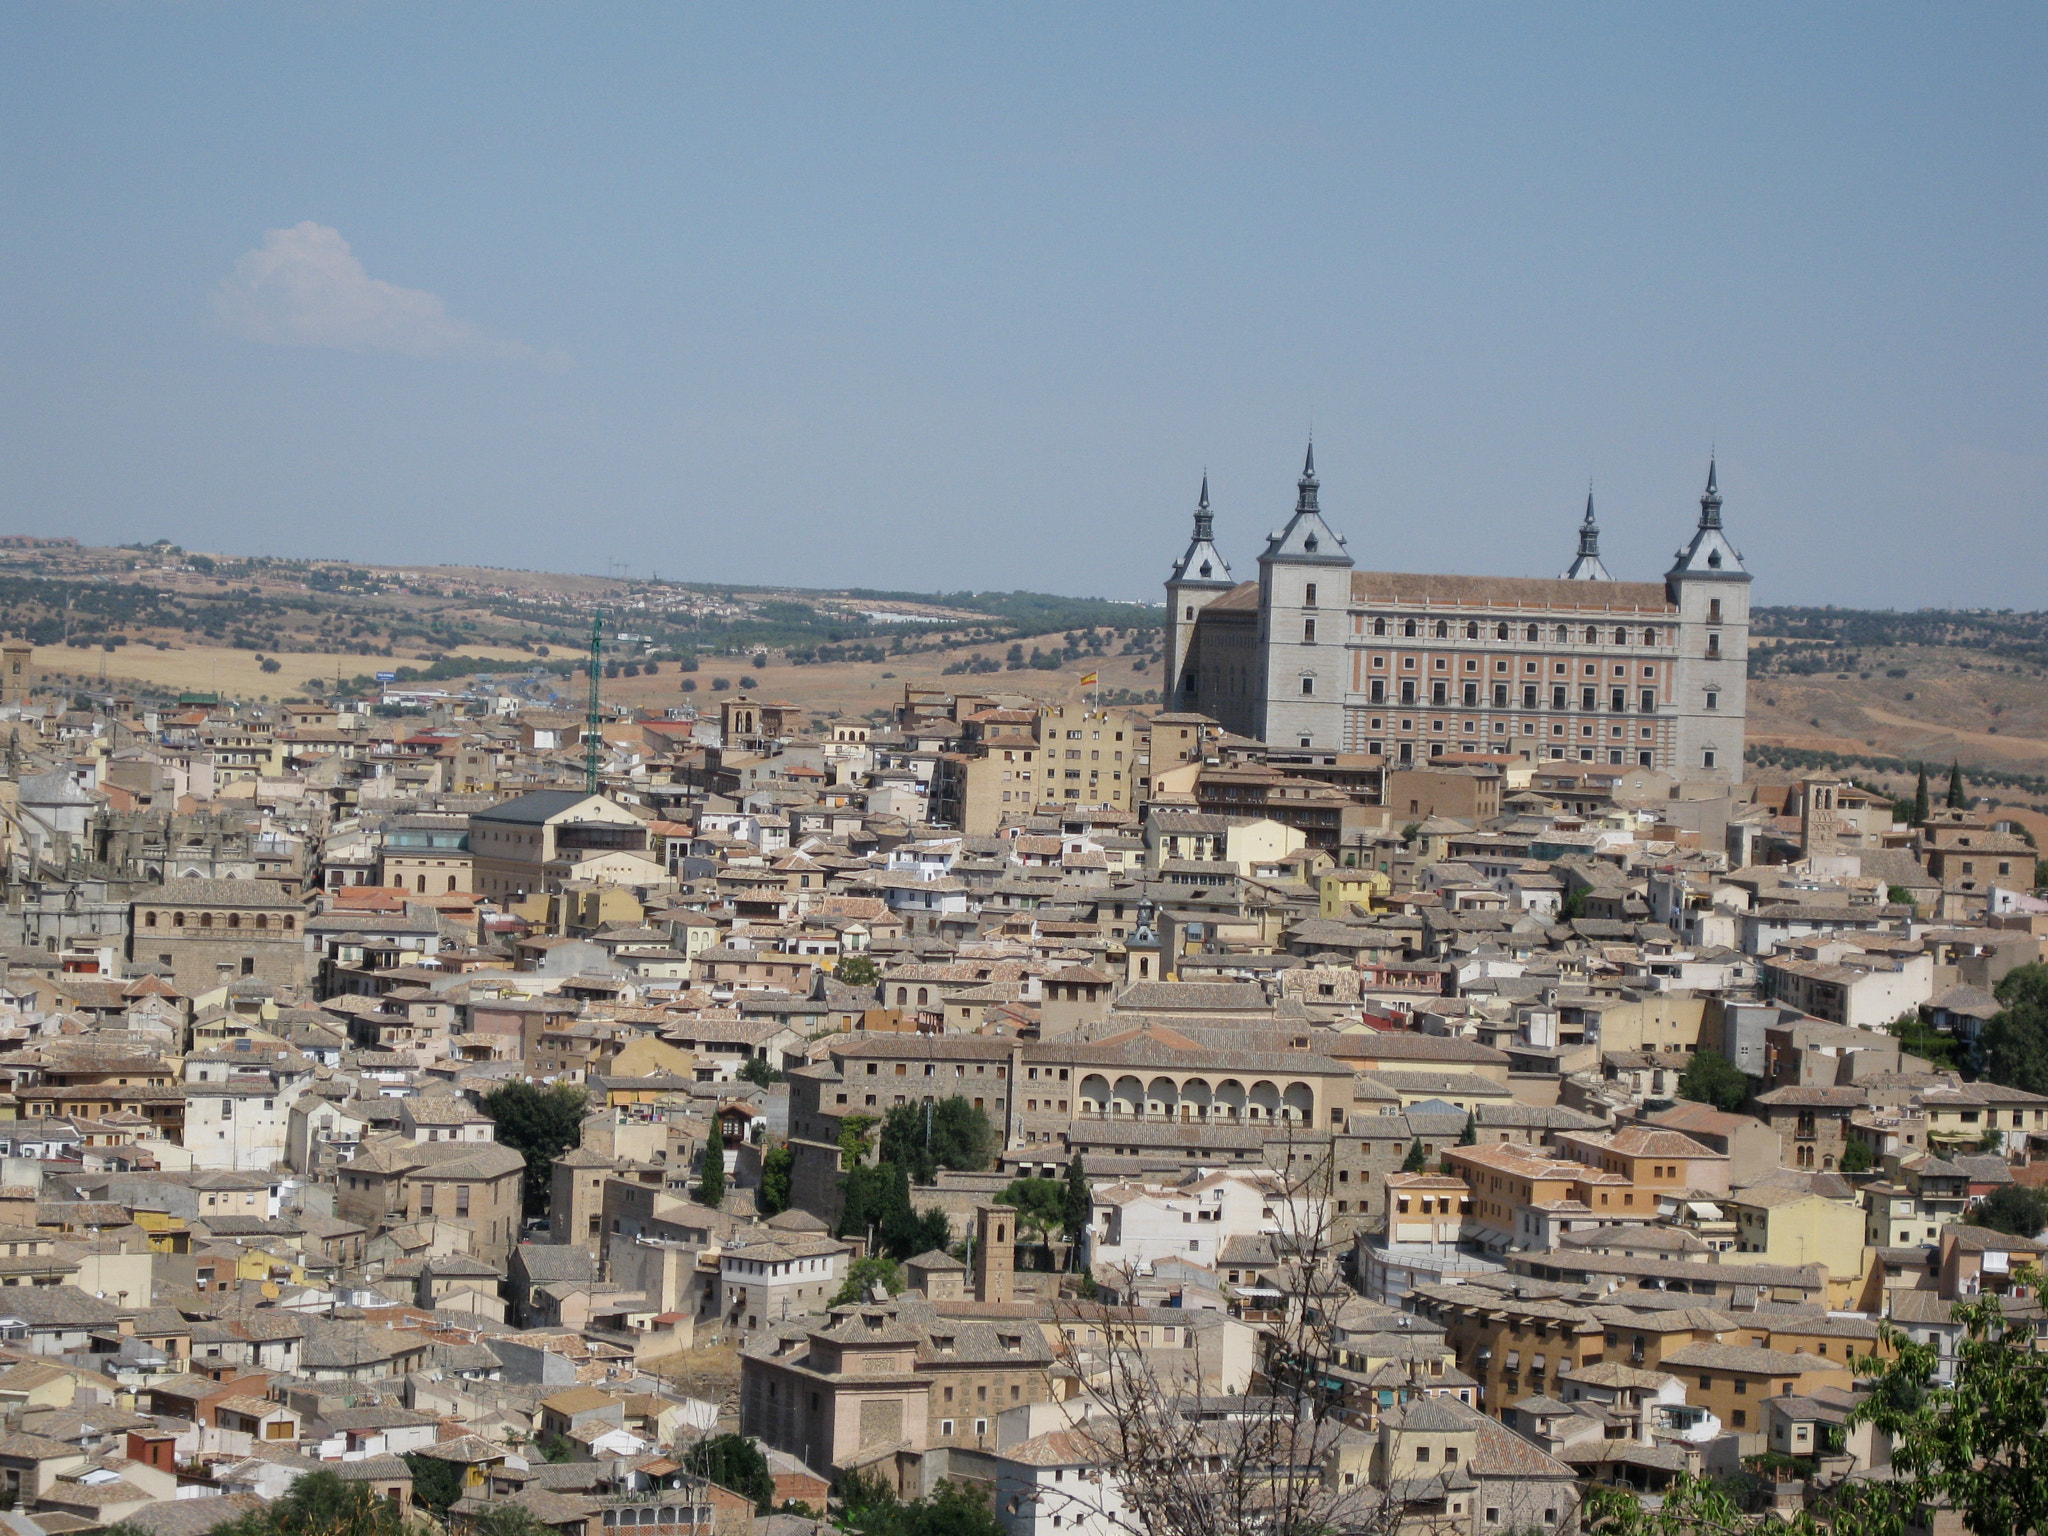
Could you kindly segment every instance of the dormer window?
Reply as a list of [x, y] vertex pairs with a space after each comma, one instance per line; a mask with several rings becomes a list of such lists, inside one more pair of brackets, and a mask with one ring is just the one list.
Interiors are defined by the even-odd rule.
[[1722, 564], [1721, 556], [1718, 550], [1709, 553], [1707, 560], [1708, 567], [1714, 569], [1719, 569]]
[[1319, 544], [1317, 536], [1311, 532], [1304, 540], [1304, 551], [1312, 554], [1318, 550]]
[[863, 1320], [867, 1328], [871, 1331], [881, 1331], [886, 1323], [883, 1314], [863, 1314]]

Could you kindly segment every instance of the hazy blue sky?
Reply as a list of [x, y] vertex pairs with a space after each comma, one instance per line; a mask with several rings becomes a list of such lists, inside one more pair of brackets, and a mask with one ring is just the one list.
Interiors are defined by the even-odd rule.
[[1658, 575], [1692, 522], [1710, 443], [1718, 442], [1727, 519], [1768, 601], [2042, 607], [2048, 341], [2048, 10], [2040, 6], [791, 7], [28, 3], [0, 7], [0, 529], [115, 541], [169, 536], [196, 548], [504, 565], [807, 584], [1035, 588], [1155, 598], [1207, 465], [1224, 549], [1242, 576], [1287, 509], [1311, 417], [1328, 512], [1365, 566], [1555, 575], [1592, 480], [1617, 576]]

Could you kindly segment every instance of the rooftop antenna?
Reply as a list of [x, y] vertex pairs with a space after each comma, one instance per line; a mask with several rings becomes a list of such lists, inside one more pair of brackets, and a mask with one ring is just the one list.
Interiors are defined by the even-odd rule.
[[600, 686], [602, 645], [601, 633], [602, 614], [600, 609], [593, 615], [588, 666], [588, 697], [585, 748], [585, 781], [587, 794], [598, 794], [601, 729], [599, 690]]

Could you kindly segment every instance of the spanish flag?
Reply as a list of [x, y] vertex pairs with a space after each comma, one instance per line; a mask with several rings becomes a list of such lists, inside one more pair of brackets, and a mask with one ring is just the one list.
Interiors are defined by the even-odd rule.
[[1087, 687], [1095, 686], [1098, 681], [1098, 674], [1094, 672], [1090, 672], [1080, 679], [1080, 686]]

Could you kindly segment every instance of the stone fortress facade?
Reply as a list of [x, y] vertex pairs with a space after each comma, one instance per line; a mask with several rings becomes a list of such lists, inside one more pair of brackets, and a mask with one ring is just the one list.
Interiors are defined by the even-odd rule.
[[1737, 783], [1743, 774], [1750, 575], [1723, 528], [1715, 467], [1710, 464], [1696, 529], [1660, 582], [1614, 581], [1601, 562], [1590, 493], [1576, 559], [1559, 579], [1359, 571], [1344, 539], [1321, 513], [1311, 444], [1290, 520], [1267, 540], [1255, 580], [1236, 582], [1216, 543], [1205, 475], [1191, 540], [1167, 580], [1168, 710], [1200, 712], [1280, 753], [1370, 754], [1397, 765], [1474, 753], [1546, 762], [1657, 769], [1687, 782]]

